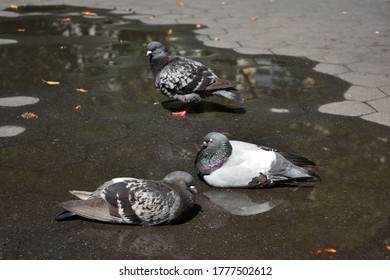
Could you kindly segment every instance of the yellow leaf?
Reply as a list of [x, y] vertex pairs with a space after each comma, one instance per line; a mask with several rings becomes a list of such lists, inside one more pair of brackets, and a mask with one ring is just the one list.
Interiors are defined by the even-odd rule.
[[75, 106], [76, 111], [77, 110], [80, 110], [81, 109], [81, 105], [79, 105]]
[[81, 88], [76, 88], [75, 90], [80, 93], [84, 93], [88, 92], [88, 90]]
[[61, 83], [57, 81], [47, 81], [42, 79], [42, 83], [43, 82], [49, 85], [57, 85]]
[[31, 112], [27, 112], [19, 116], [25, 119], [29, 119], [38, 118], [38, 115], [34, 114], [36, 113]]
[[173, 30], [171, 29], [169, 29], [167, 33], [167, 36], [172, 36], [173, 34]]
[[81, 14], [89, 16], [98, 16], [98, 14], [94, 12], [86, 11], [82, 12], [81, 13]]
[[324, 251], [326, 251], [328, 253], [335, 253], [338, 251], [336, 249], [332, 248], [325, 248]]

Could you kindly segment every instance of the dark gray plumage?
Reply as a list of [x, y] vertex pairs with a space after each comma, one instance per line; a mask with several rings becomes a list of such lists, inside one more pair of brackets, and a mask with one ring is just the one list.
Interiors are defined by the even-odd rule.
[[149, 61], [150, 67], [155, 79], [155, 86], [165, 95], [172, 99], [178, 100], [186, 105], [185, 111], [175, 114], [184, 116], [190, 105], [194, 103], [200, 102], [202, 98], [214, 95], [226, 98], [238, 102], [243, 102], [243, 99], [231, 91], [237, 90], [236, 88], [237, 82], [221, 79], [208, 67], [194, 60], [184, 57], [176, 56], [172, 56], [164, 44], [156, 41], [152, 41], [147, 46], [147, 56], [149, 56]]
[[240, 141], [229, 140], [225, 135], [215, 132], [210, 132], [204, 137], [204, 141], [201, 149], [197, 155], [195, 163], [199, 174], [209, 185], [216, 187], [242, 187], [253, 188], [271, 186], [276, 184], [291, 185], [298, 185], [310, 182], [320, 181], [320, 176], [311, 170], [315, 164], [303, 157], [299, 156], [282, 153], [274, 149]]
[[160, 181], [147, 180], [134, 178], [115, 178], [103, 184], [95, 192], [71, 191], [73, 195], [77, 196], [81, 200], [73, 200], [61, 203], [58, 206], [66, 210], [56, 215], [56, 220], [63, 220], [71, 216], [77, 215], [86, 218], [106, 222], [131, 224], [148, 226], [177, 223], [185, 220], [190, 211], [194, 205], [194, 200], [193, 193], [197, 191], [193, 185], [194, 179], [188, 172], [176, 171], [167, 175]]

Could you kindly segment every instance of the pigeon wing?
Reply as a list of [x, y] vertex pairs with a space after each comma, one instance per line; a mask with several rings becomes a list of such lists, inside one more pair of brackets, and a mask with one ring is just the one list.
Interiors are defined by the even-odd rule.
[[141, 181], [137, 182], [118, 183], [106, 188], [102, 194], [109, 205], [110, 215], [123, 219], [124, 222], [148, 225], [153, 225], [167, 222], [170, 217], [173, 204], [174, 206], [175, 197], [175, 193], [163, 183], [158, 181]]
[[199, 91], [204, 91], [208, 86], [214, 82], [217, 77], [208, 67], [198, 62], [188, 58], [182, 57], [174, 57], [162, 70], [159, 76], [158, 87], [164, 91], [166, 91], [177, 94], [187, 94]]

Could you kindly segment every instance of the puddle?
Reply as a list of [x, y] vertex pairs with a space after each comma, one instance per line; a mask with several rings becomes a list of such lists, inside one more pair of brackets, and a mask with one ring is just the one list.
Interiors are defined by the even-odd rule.
[[[194, 39], [192, 25], [170, 26], [151, 26], [127, 20], [103, 10], [93, 10], [99, 17], [80, 15], [87, 9], [61, 6], [20, 10], [21, 16], [12, 18], [0, 18], [0, 38], [17, 43], [0, 45], [0, 99], [4, 104], [0, 108], [0, 127], [4, 134], [0, 139], [1, 227], [0, 259], [271, 259], [389, 259], [389, 252], [384, 245], [390, 245], [390, 190], [387, 179], [389, 173], [389, 128], [354, 118], [323, 114], [317, 111], [320, 105], [341, 100], [349, 85], [340, 79], [311, 70], [316, 63], [306, 59], [281, 56], [257, 56], [241, 55], [229, 50], [206, 48]], [[159, 179], [173, 170], [182, 169], [195, 174], [194, 159], [204, 135], [210, 131], [224, 132], [231, 138], [273, 147], [310, 158], [316, 162], [323, 181], [310, 188], [281, 188], [258, 190], [228, 190], [229, 207], [257, 207], [276, 200], [278, 205], [254, 210], [247, 216], [231, 215], [218, 206], [211, 204], [203, 193], [214, 191], [197, 178], [198, 202], [203, 208], [196, 217], [183, 225], [148, 228], [96, 223], [81, 219], [58, 223], [54, 221], [55, 205], [71, 198], [68, 189], [93, 190], [101, 183], [115, 177], [128, 176]], [[242, 82], [240, 92], [247, 101], [243, 104], [234, 104], [220, 98], [211, 98], [192, 108], [189, 115], [183, 119], [173, 118], [167, 108], [170, 102], [154, 88], [145, 53], [145, 43], [153, 39], [167, 42], [172, 52], [192, 57], [212, 67], [221, 77]], [[336, 254], [312, 255], [310, 250], [327, 247], [338, 249]], [[38, 118], [26, 119], [19, 116], [27, 112], [35, 113]], [[174, 29], [174, 37], [167, 37], [167, 30]], [[46, 81], [58, 81], [58, 85], [50, 85]]]

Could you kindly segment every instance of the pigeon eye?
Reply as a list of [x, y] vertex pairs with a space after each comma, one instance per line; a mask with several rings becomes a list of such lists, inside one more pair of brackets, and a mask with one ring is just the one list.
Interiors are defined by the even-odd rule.
[[213, 141], [213, 139], [211, 139], [210, 138], [209, 143], [212, 143]]
[[179, 183], [180, 185], [184, 185], [185, 183], [185, 181], [184, 180], [180, 180]]

